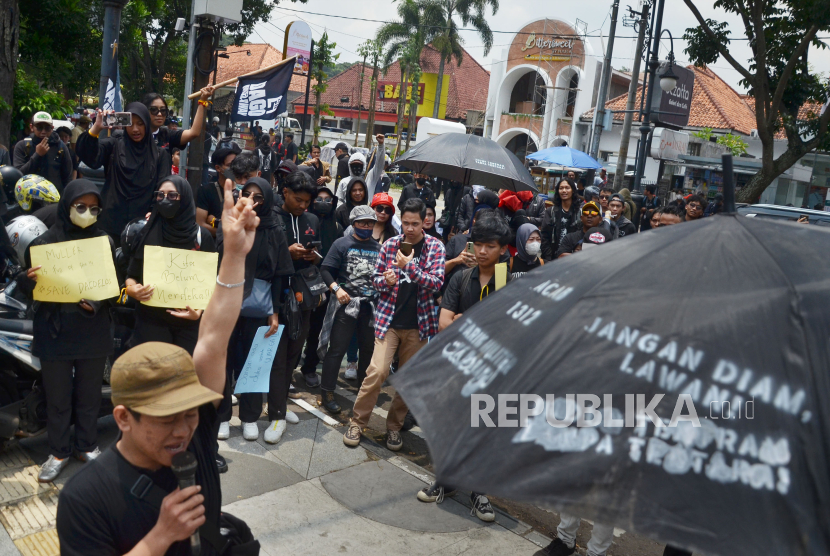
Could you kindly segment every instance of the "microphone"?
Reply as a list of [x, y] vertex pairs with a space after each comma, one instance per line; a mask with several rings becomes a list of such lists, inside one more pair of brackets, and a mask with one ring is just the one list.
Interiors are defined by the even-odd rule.
[[[172, 470], [178, 481], [180, 489], [184, 489], [195, 485], [195, 475], [198, 463], [194, 455], [188, 451], [183, 451], [174, 455], [172, 459]], [[200, 538], [198, 530], [190, 536], [191, 552], [192, 556], [199, 556], [201, 549]]]

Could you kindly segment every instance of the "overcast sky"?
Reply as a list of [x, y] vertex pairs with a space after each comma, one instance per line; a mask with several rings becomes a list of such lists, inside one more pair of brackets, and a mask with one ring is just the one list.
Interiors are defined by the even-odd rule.
[[[253, 42], [268, 42], [281, 50], [284, 37], [283, 28], [293, 20], [301, 19], [310, 24], [315, 40], [327, 29], [330, 38], [336, 42], [341, 61], [357, 61], [360, 57], [356, 54], [358, 46], [368, 38], [374, 37], [380, 23], [349, 20], [313, 14], [334, 14], [373, 20], [389, 21], [397, 18], [396, 3], [386, 0], [345, 1], [341, 0], [308, 0], [305, 4], [283, 0], [273, 11], [270, 23], [259, 23], [249, 40]], [[489, 70], [492, 63], [501, 57], [502, 51], [512, 41], [514, 33], [531, 20], [554, 17], [573, 22], [578, 19], [585, 23], [594, 48], [595, 54], [602, 56], [610, 27], [612, 0], [574, 0], [568, 1], [522, 0], [502, 0], [500, 12], [487, 18], [494, 33], [494, 46], [486, 57], [480, 39], [474, 32], [463, 31], [464, 47], [476, 60]], [[674, 37], [675, 56], [679, 63], [688, 65], [688, 58], [684, 52], [685, 44], [681, 37], [695, 19], [682, 0], [666, 0], [663, 25]], [[629, 4], [639, 10], [639, 0], [622, 0], [612, 64], [614, 68], [631, 67], [634, 55], [635, 41], [635, 33], [631, 27], [625, 27], [622, 20]], [[724, 12], [713, 9], [709, 0], [697, 3], [704, 17], [720, 20], [727, 20], [735, 38], [744, 38], [740, 18], [727, 18]], [[721, 58], [711, 69], [740, 92], [745, 90], [739, 85], [740, 74]], [[810, 64], [826, 77], [830, 72], [830, 50], [810, 52]], [[732, 43], [731, 52], [738, 61], [745, 62], [750, 51], [741, 41]], [[669, 47], [668, 38], [664, 35], [660, 57], [665, 57]]]

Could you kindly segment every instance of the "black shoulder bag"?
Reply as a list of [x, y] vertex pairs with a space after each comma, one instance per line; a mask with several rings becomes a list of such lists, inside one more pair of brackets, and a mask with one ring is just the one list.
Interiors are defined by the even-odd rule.
[[[210, 544], [219, 556], [258, 556], [260, 552], [260, 542], [255, 540], [249, 527], [244, 521], [230, 514], [221, 512], [218, 526], [206, 522], [199, 529], [199, 534], [203, 543]], [[169, 494], [160, 487], [154, 483], [150, 477], [137, 471], [134, 467], [117, 457], [114, 451], [110, 449], [105, 451], [98, 459], [105, 471], [113, 474], [122, 485], [132, 485], [129, 491], [132, 496], [147, 503], [160, 510], [163, 500]]]

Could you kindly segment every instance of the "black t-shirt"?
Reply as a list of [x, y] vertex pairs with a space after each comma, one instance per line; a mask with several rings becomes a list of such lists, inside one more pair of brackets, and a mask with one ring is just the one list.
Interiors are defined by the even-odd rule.
[[[442, 298], [441, 307], [457, 314], [462, 314], [480, 300], [495, 292], [495, 272], [486, 286], [482, 289], [479, 278], [479, 269], [477, 266], [472, 268], [468, 286], [465, 292], [460, 292], [464, 278], [464, 271], [456, 273], [451, 280]], [[509, 272], [507, 278], [509, 283], [512, 277]]]
[[181, 143], [182, 135], [184, 130], [180, 129], [174, 132], [170, 131], [167, 126], [161, 126], [155, 136], [158, 147], [163, 148], [184, 148]]
[[[67, 483], [60, 493], [57, 515], [57, 529], [60, 541], [60, 551], [63, 556], [113, 556], [128, 553], [155, 526], [161, 509], [145, 500], [139, 500], [130, 492], [135, 482], [122, 477], [126, 465], [153, 479], [153, 483], [168, 493], [176, 489], [178, 484], [172, 470], [166, 467], [154, 472], [133, 466], [121, 455], [114, 444], [100, 458], [83, 466]], [[197, 458], [196, 483], [202, 486], [207, 521], [218, 526], [221, 507], [221, 493], [219, 473], [216, 464], [216, 439], [219, 423], [218, 415], [212, 403], [199, 407], [199, 424], [188, 448]], [[190, 539], [172, 544], [167, 552], [167, 556], [191, 556]], [[203, 540], [201, 555], [213, 556], [217, 553]]]
[[[418, 285], [410, 281], [408, 274], [402, 272], [400, 276], [400, 280], [396, 302], [395, 311], [391, 323], [391, 327], [395, 329], [418, 329], [417, 310], [417, 297]], [[419, 261], [425, 240], [425, 238], [413, 246], [414, 257], [412, 262], [417, 265]]]
[[[304, 246], [310, 242], [321, 241], [320, 232], [319, 220], [317, 216], [308, 212], [304, 212], [301, 216], [296, 217], [285, 211], [282, 207], [278, 206], [274, 210], [280, 217], [280, 223], [277, 225], [282, 229], [285, 234], [288, 246], [298, 243]], [[293, 260], [294, 270], [298, 271], [313, 265], [312, 263], [302, 259]]]
[[296, 163], [296, 157], [298, 153], [298, 147], [293, 141], [285, 146], [285, 159]]
[[217, 218], [221, 218], [223, 210], [223, 197], [220, 197], [217, 182], [209, 182], [208, 184], [200, 186], [197, 193], [196, 204], [197, 208], [207, 210], [208, 214]]
[[[381, 245], [372, 238], [362, 241], [356, 239], [352, 234], [338, 239], [331, 246], [322, 265], [324, 270], [345, 289], [349, 296], [358, 297], [373, 297], [377, 295], [373, 282], [374, 271]], [[332, 282], [327, 281], [327, 285]]]
[[537, 259], [532, 263], [528, 263], [519, 257], [517, 256], [512, 259], [513, 263], [512, 265], [511, 274], [515, 275], [521, 273], [525, 273], [538, 267], [541, 266], [541, 259], [537, 257]]

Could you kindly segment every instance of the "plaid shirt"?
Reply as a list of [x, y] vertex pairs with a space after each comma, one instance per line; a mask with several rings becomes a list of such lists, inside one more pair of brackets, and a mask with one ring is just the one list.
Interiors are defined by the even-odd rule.
[[[401, 273], [406, 272], [412, 283], [417, 284], [417, 313], [419, 336], [422, 341], [436, 335], [438, 331], [438, 311], [433, 295], [440, 290], [444, 282], [445, 260], [445, 250], [442, 242], [426, 234], [418, 265], [411, 261], [403, 270], [394, 264], [403, 236], [399, 235], [389, 239], [383, 245], [376, 263], [374, 274], [374, 287], [380, 294], [375, 314], [375, 334], [377, 339], [383, 339], [392, 322], [396, 305]], [[388, 286], [383, 273], [389, 269], [393, 269], [398, 277], [398, 282], [392, 287]]]

